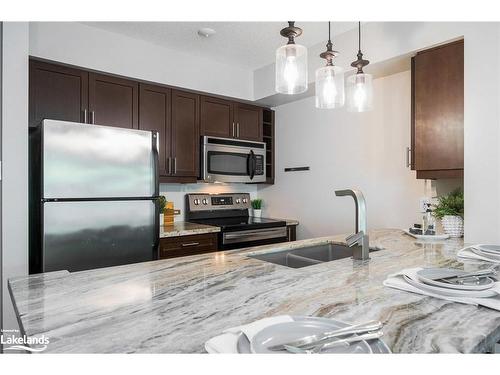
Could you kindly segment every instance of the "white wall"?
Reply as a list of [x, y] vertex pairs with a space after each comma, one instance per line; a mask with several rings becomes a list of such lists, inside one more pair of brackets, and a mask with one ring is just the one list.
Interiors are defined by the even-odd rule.
[[3, 22], [3, 26], [2, 105], [2, 238], [2, 251], [3, 267], [2, 271], [3, 285], [3, 329], [18, 329], [17, 323], [7, 288], [7, 278], [15, 276], [26, 275], [28, 271], [28, 182], [28, 36], [28, 23]]
[[[500, 157], [499, 153], [500, 137], [500, 114], [498, 110], [500, 97], [499, 86], [499, 65], [500, 60], [499, 23], [457, 22], [376, 22], [366, 24], [362, 27], [363, 37], [363, 44], [362, 48], [366, 58], [370, 60], [372, 66], [397, 57], [409, 55], [432, 46], [463, 37], [465, 42], [464, 53], [464, 183], [465, 208], [465, 241], [470, 242], [500, 242]], [[270, 64], [254, 72], [254, 99], [271, 102], [276, 100], [273, 85], [274, 65]], [[334, 41], [334, 48], [342, 52], [335, 62], [342, 67], [348, 67], [356, 52], [356, 31], [352, 30], [336, 37]], [[317, 57], [325, 45], [319, 44], [309, 49], [309, 78], [314, 81], [314, 71], [322, 62]], [[485, 50], [489, 61], [485, 67]]]
[[[303, 238], [354, 232], [355, 213], [354, 202], [351, 197], [335, 197], [334, 190], [354, 187], [362, 190], [367, 201], [368, 223], [369, 228], [381, 228], [385, 227], [404, 228], [420, 220], [418, 209], [418, 198], [425, 195], [424, 181], [415, 179], [415, 173], [405, 167], [405, 149], [410, 143], [410, 71], [374, 80], [375, 107], [374, 111], [360, 114], [350, 113], [344, 109], [330, 110], [320, 110], [315, 108], [313, 97], [276, 107], [276, 176], [275, 185], [258, 189], [258, 196], [264, 199], [264, 212], [266, 216], [294, 218], [299, 220], [298, 237]], [[284, 172], [284, 167], [309, 166], [310, 172]]]
[[130, 77], [140, 79], [249, 100], [253, 100], [253, 71], [198, 58], [143, 41], [75, 22], [31, 22], [29, 37], [30, 54], [38, 57]]
[[184, 221], [186, 209], [185, 200], [185, 195], [189, 193], [209, 193], [213, 194], [218, 193], [250, 193], [251, 199], [257, 198], [257, 189], [256, 185], [244, 184], [198, 183], [196, 184], [160, 184], [160, 194], [165, 196], [168, 201], [173, 201], [175, 209], [181, 209], [181, 214], [174, 218], [175, 221]]

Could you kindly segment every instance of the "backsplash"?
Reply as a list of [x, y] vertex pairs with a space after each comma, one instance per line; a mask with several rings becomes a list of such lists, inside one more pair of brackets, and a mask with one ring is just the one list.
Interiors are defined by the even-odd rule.
[[185, 195], [189, 193], [250, 193], [251, 199], [257, 198], [257, 189], [256, 185], [248, 184], [234, 184], [212, 183], [205, 183], [201, 182], [194, 184], [160, 184], [160, 194], [165, 196], [168, 201], [174, 201], [174, 207], [181, 210], [181, 214], [176, 216], [174, 220], [177, 221], [185, 221]]

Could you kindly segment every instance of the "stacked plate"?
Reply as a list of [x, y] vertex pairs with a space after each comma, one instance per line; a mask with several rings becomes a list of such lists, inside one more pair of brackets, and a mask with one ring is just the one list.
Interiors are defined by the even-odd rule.
[[[277, 323], [266, 327], [257, 333], [249, 340], [247, 336], [242, 332], [239, 334], [237, 342], [237, 353], [259, 353], [290, 354], [290, 351], [276, 349], [284, 344], [290, 343], [312, 335], [320, 335], [326, 332], [330, 332], [351, 326], [349, 324], [335, 320], [326, 318], [303, 316], [292, 316], [293, 321], [281, 323]], [[379, 339], [352, 342], [350, 345], [332, 347], [321, 350], [321, 353], [372, 354], [392, 353], [385, 343]], [[350, 336], [339, 337], [344, 340]], [[352, 337], [356, 335], [349, 335]]]
[[489, 259], [494, 262], [500, 262], [500, 245], [494, 245], [481, 244], [477, 245], [473, 245], [468, 248], [475, 254]]
[[447, 268], [426, 268], [416, 272], [416, 279], [406, 275], [404, 277], [406, 282], [411, 285], [423, 291], [444, 296], [453, 297], [485, 298], [498, 296], [498, 289], [494, 288], [496, 272], [492, 269], [479, 270], [475, 272], [467, 272], [462, 270]]

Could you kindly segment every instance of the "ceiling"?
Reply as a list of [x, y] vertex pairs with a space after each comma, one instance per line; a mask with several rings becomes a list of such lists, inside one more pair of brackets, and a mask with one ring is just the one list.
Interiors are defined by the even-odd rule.
[[[187, 53], [196, 57], [202, 57], [223, 63], [239, 66], [253, 70], [273, 62], [276, 48], [285, 43], [286, 39], [280, 36], [279, 32], [283, 27], [287, 26], [287, 22], [84, 22], [88, 25], [149, 42], [171, 49]], [[322, 42], [326, 44], [328, 33], [327, 21], [323, 22], [306, 22], [296, 21], [296, 26], [303, 28], [303, 35], [297, 38], [297, 43], [302, 44], [308, 47]], [[357, 22], [332, 22], [332, 34], [337, 35], [357, 27]], [[208, 27], [215, 30], [216, 34], [208, 38], [200, 37], [196, 32], [203, 27]]]

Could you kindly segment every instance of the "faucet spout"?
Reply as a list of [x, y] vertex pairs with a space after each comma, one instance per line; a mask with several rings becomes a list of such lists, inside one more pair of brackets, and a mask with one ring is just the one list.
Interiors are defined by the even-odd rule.
[[346, 189], [342, 190], [336, 190], [335, 192], [336, 196], [352, 196], [355, 202], [356, 210], [356, 221], [355, 225], [356, 233], [363, 231], [366, 235], [367, 231], [366, 208], [366, 202], [363, 194], [360, 190], [356, 189]]
[[346, 238], [347, 245], [354, 248], [353, 251], [353, 258], [359, 260], [369, 260], [369, 237], [367, 233], [366, 206], [365, 198], [360, 190], [354, 189], [335, 190], [336, 196], [350, 196], [354, 198], [356, 209], [356, 221], [355, 225], [356, 229], [354, 234]]

